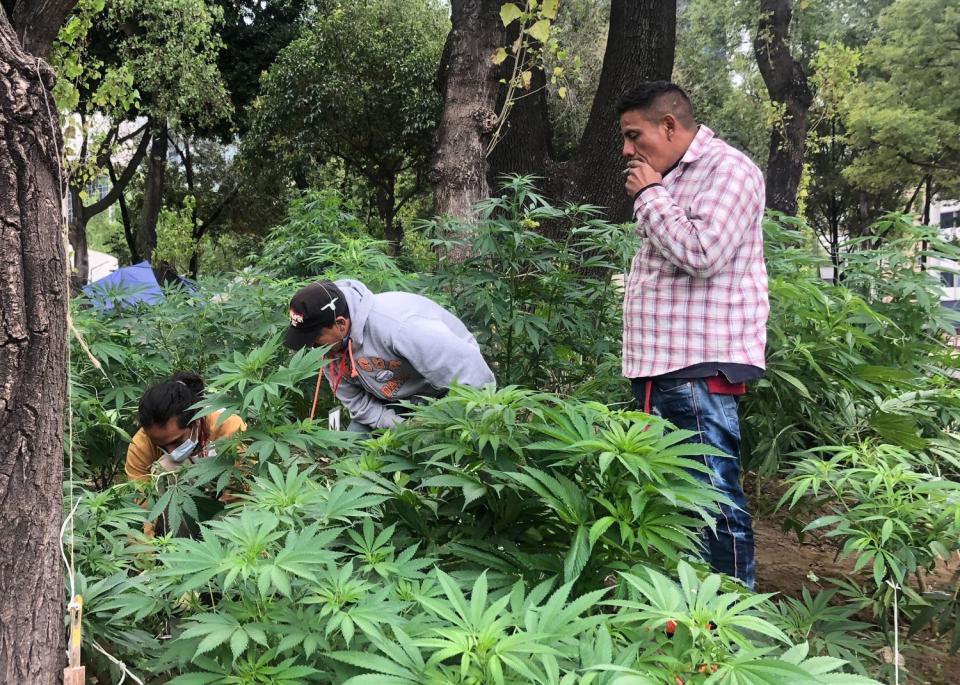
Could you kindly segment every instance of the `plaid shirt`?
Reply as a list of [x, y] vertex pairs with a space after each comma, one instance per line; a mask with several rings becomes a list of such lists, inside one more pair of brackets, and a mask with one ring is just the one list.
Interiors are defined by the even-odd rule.
[[645, 239], [635, 258], [625, 287], [622, 373], [629, 378], [653, 377], [705, 362], [737, 363], [765, 368], [766, 323], [769, 309], [761, 224], [765, 198], [764, 179], [759, 169], [747, 156], [718, 139], [709, 128], [703, 125], [676, 167], [665, 175], [661, 185], [652, 185], [641, 192], [633, 205], [638, 232]]

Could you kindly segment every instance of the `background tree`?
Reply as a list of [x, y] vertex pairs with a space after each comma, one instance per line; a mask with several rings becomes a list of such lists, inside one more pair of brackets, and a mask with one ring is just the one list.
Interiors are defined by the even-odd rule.
[[221, 140], [233, 140], [234, 133], [245, 134], [251, 123], [248, 109], [259, 95], [262, 76], [273, 64], [281, 50], [298, 37], [302, 20], [307, 12], [327, 12], [332, 4], [329, 0], [273, 0], [266, 2], [259, 0], [213, 0], [222, 14], [219, 33], [223, 45], [218, 57], [218, 66], [233, 105], [234, 117], [223, 122], [218, 130], [203, 132], [208, 135], [218, 133]]
[[757, 24], [757, 8], [755, 3], [741, 0], [688, 0], [678, 12], [677, 49], [673, 78], [688, 93], [699, 121], [706, 123], [718, 136], [747, 153], [763, 168], [768, 153], [771, 112], [769, 96], [758, 69], [754, 52], [745, 45], [745, 35]]
[[0, 62], [4, 75], [0, 82], [0, 256], [3, 272], [0, 282], [0, 494], [0, 600], [0, 682], [51, 685], [59, 681], [63, 666], [63, 579], [59, 547], [59, 530], [62, 518], [63, 421], [66, 392], [66, 335], [67, 269], [62, 232], [60, 199], [65, 191], [61, 180], [60, 159], [61, 136], [51, 89], [55, 76], [44, 60], [58, 27], [74, 3], [70, 0], [31, 2], [5, 0], [0, 8]]
[[[877, 15], [891, 0], [807, 0], [790, 4], [791, 14], [788, 30], [782, 36], [785, 51], [802, 71], [812, 97], [796, 194], [795, 210], [805, 214], [835, 259], [843, 236], [863, 234], [883, 212], [904, 206], [897, 199], [904, 187], [903, 183], [869, 188], [855, 182], [843, 172], [860, 153], [847, 134], [846, 97], [859, 79], [857, 66], [864, 47], [877, 30]], [[772, 137], [782, 138], [791, 122], [785, 106], [772, 101], [759, 69], [755, 46], [761, 40], [761, 58], [766, 54], [765, 40], [776, 37], [768, 26], [773, 17], [768, 13], [766, 32], [758, 31], [760, 20], [759, 5], [751, 0], [690, 0], [679, 14], [678, 56], [673, 78], [688, 90], [700, 120], [708, 123], [720, 136], [749, 153], [765, 169], [771, 149], [787, 152], [786, 144], [771, 148]], [[780, 164], [769, 167], [773, 184], [785, 185], [783, 170], [796, 177], [798, 166]], [[754, 34], [754, 47], [745, 44], [744, 35]]]
[[188, 214], [190, 233], [180, 251], [187, 253], [173, 265], [179, 270], [188, 270], [191, 278], [197, 278], [202, 262], [212, 266], [217, 262], [214, 251], [228, 252], [279, 221], [286, 206], [282, 174], [263, 174], [263, 166], [235, 153], [238, 145], [249, 130], [251, 106], [259, 94], [261, 78], [274, 62], [279, 52], [297, 37], [306, 10], [325, 11], [329, 3], [303, 0], [284, 0], [266, 3], [256, 0], [211, 0], [223, 15], [218, 28], [222, 46], [216, 61], [232, 104], [232, 114], [201, 127], [195, 122], [170, 133], [170, 147], [179, 163], [167, 167], [167, 183], [163, 206]]
[[[229, 119], [230, 103], [215, 60], [222, 45], [215, 32], [220, 10], [200, 0], [149, 0], [143, 4], [123, 0], [107, 4], [102, 0], [82, 0], [60, 32], [54, 62], [64, 78], [58, 87], [58, 104], [67, 111], [77, 110], [83, 115], [80, 122], [94, 122], [102, 128], [106, 120], [107, 135], [81, 125], [79, 145], [70, 170], [70, 191], [74, 209], [70, 234], [75, 253], [75, 287], [87, 281], [86, 226], [90, 219], [118, 202], [146, 158], [144, 189], [135, 228], [124, 218], [124, 226], [131, 257], [149, 259], [156, 242], [156, 224], [162, 204], [170, 127], [209, 128]], [[113, 181], [107, 196], [90, 201], [85, 191], [91, 182], [112, 174]], [[118, 136], [122, 122], [142, 122], [135, 136]], [[135, 150], [123, 155], [124, 140]]]
[[439, 80], [442, 104], [430, 172], [430, 182], [433, 187], [434, 211], [438, 214], [459, 217], [470, 217], [475, 203], [489, 196], [486, 156], [491, 137], [496, 127], [496, 105], [500, 87], [492, 58], [498, 48], [503, 46], [505, 33], [500, 16], [501, 0], [451, 0], [451, 29], [444, 44]]
[[[494, 97], [490, 92], [490, 83], [498, 74], [491, 66], [496, 48], [504, 46], [503, 25], [513, 14], [508, 12], [499, 23], [489, 20], [494, 8], [483, 3], [468, 3], [453, 15], [453, 29], [447, 39], [444, 102], [433, 173], [436, 212], [468, 217], [469, 205], [460, 204], [489, 187], [476, 179], [495, 178], [503, 173], [522, 172], [547, 177], [546, 185], [552, 195], [577, 202], [585, 202], [609, 208], [608, 216], [612, 221], [629, 219], [629, 204], [619, 180], [622, 164], [615, 106], [620, 94], [639, 81], [671, 78], [675, 45], [676, 2], [611, 0], [606, 43], [596, 89], [581, 136], [568, 159], [554, 159], [547, 103], [539, 92], [550, 80], [543, 72], [543, 60], [530, 68], [529, 87], [516, 95], [525, 102], [510, 111], [502, 141], [488, 160], [475, 151], [489, 139], [497, 114], [491, 109]], [[549, 33], [541, 43], [550, 47]]]
[[771, 128], [766, 174], [766, 207], [791, 215], [796, 214], [798, 192], [802, 173], [808, 122], [808, 112], [813, 99], [804, 67], [791, 53], [789, 35], [792, 13], [791, 0], [761, 0], [759, 22], [754, 39], [754, 47], [758, 65], [771, 99], [779, 109], [777, 120]]
[[886, 212], [907, 210], [902, 197], [907, 184], [902, 179], [882, 189], [870, 189], [852, 182], [845, 172], [863, 152], [852, 145], [844, 112], [844, 105], [851, 91], [857, 86], [861, 51], [839, 43], [831, 44], [821, 43], [811, 63], [812, 68], [810, 81], [815, 97], [811, 110], [811, 121], [807, 139], [806, 183], [801, 193], [807, 219], [830, 256], [835, 268], [834, 277], [839, 279], [844, 247], [849, 238], [867, 234], [874, 223]]
[[440, 109], [433, 81], [448, 23], [441, 6], [416, 0], [375, 0], [367, 3], [346, 3], [329, 12], [314, 14], [298, 39], [282, 50], [263, 82], [262, 95], [256, 107], [253, 132], [255, 154], [266, 154], [301, 185], [333, 159], [340, 163], [345, 171], [362, 179], [370, 190], [372, 205], [395, 252], [401, 246], [402, 228], [396, 221], [397, 212], [424, 188], [431, 145], [430, 137]]
[[948, 195], [960, 191], [960, 16], [956, 3], [946, 0], [898, 0], [880, 14], [878, 33], [868, 44], [864, 54], [864, 77], [862, 83], [853, 88], [844, 102], [851, 141], [861, 152], [845, 171], [845, 177], [870, 190], [881, 191], [906, 184], [919, 187], [924, 179], [929, 179], [932, 194], [940, 191]]

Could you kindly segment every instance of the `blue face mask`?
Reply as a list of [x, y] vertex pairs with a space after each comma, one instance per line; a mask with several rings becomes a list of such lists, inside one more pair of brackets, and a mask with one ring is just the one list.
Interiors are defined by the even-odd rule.
[[176, 448], [170, 452], [166, 452], [161, 449], [173, 462], [180, 463], [193, 454], [199, 444], [197, 432], [195, 429], [189, 437]]

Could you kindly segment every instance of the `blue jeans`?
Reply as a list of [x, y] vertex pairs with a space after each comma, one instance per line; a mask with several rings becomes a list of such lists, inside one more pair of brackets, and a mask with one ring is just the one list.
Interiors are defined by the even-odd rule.
[[[739, 396], [709, 393], [704, 379], [663, 379], [652, 381], [650, 400], [651, 413], [662, 417], [680, 429], [690, 430], [696, 433], [687, 442], [701, 442], [717, 448], [731, 457], [701, 456], [701, 460], [709, 469], [708, 473], [694, 472], [697, 478], [710, 484], [729, 498], [735, 506], [721, 504], [715, 535], [707, 527], [701, 530], [704, 546], [704, 556], [714, 570], [737, 578], [753, 590], [755, 581], [754, 539], [752, 521], [740, 480], [740, 434], [738, 414]], [[641, 409], [643, 406], [646, 381], [634, 380], [632, 384], [634, 395]]]

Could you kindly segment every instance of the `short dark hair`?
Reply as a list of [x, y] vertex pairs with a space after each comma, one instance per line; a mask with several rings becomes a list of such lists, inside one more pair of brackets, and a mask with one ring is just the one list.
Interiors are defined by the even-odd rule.
[[176, 418], [179, 428], [186, 428], [192, 417], [191, 407], [204, 397], [204, 381], [199, 375], [188, 371], [177, 371], [172, 376], [157, 383], [146, 390], [140, 400], [138, 410], [138, 417], [141, 428], [165, 425], [171, 418]]
[[666, 113], [672, 114], [677, 121], [686, 128], [694, 128], [695, 122], [693, 107], [685, 91], [674, 83], [667, 81], [647, 81], [640, 84], [622, 94], [617, 104], [617, 116], [634, 109], [648, 111], [652, 114], [652, 119], [658, 119]]

